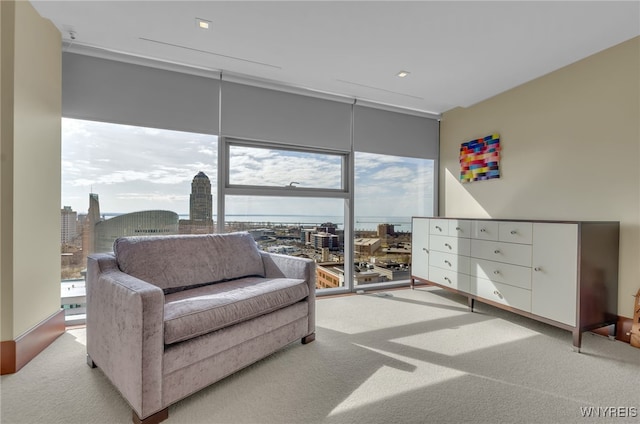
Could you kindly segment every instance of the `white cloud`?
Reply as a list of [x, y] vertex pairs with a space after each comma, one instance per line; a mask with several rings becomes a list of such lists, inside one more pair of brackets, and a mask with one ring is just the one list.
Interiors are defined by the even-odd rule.
[[[230, 179], [233, 184], [258, 185], [265, 186], [284, 186], [294, 181], [299, 183], [297, 187], [308, 187], [339, 188], [341, 180], [341, 166], [335, 156], [327, 156], [323, 158], [319, 155], [294, 155], [281, 153], [277, 151], [269, 151], [269, 154], [249, 155], [235, 155], [230, 158]], [[265, 149], [248, 149], [252, 151]]]
[[150, 176], [146, 173], [137, 171], [129, 170], [124, 170], [120, 171], [116, 171], [106, 175], [100, 177], [95, 183], [102, 184], [111, 184], [141, 180], [148, 180]]
[[86, 187], [91, 186], [94, 182], [94, 180], [92, 180], [79, 178], [69, 181], [67, 184], [73, 187]]
[[214, 150], [210, 148], [202, 147], [200, 147], [198, 151], [198, 153], [207, 154], [205, 155], [211, 156], [215, 156], [217, 152]]
[[[217, 181], [216, 157], [217, 153], [217, 140], [215, 136], [65, 119], [63, 123], [62, 175], [63, 181], [61, 204], [70, 206], [82, 213], [87, 211], [89, 190], [99, 194], [102, 210], [120, 213], [152, 209], [172, 210], [180, 214], [187, 214], [191, 180], [200, 170], [208, 175], [215, 193]], [[433, 166], [424, 166], [424, 160], [357, 152], [356, 157], [356, 212], [365, 215], [409, 216], [422, 213], [430, 196], [430, 185], [433, 180]], [[339, 188], [342, 175], [340, 156], [234, 146], [230, 149], [231, 183], [239, 184], [285, 186], [294, 181], [299, 182], [299, 187], [316, 187]], [[242, 200], [236, 197], [228, 198], [229, 213], [256, 213], [312, 215], [343, 215], [342, 200], [281, 198], [268, 198], [256, 196]], [[430, 181], [426, 186], [421, 180]]]
[[[188, 198], [191, 180], [200, 171], [207, 173], [215, 185], [215, 157], [217, 138], [213, 136], [77, 120], [63, 119], [62, 168], [63, 186], [61, 204], [73, 206], [75, 210], [84, 211], [88, 208], [88, 193], [92, 191], [99, 194], [103, 210], [122, 212], [146, 209], [188, 210]], [[162, 186], [162, 190], [156, 191], [157, 186]], [[130, 193], [139, 193], [135, 197]], [[144, 193], [149, 193], [145, 198]]]
[[383, 180], [390, 181], [396, 183], [409, 179], [413, 179], [415, 176], [414, 172], [410, 168], [404, 167], [394, 166], [390, 166], [379, 171], [369, 175], [369, 178], [376, 180]]

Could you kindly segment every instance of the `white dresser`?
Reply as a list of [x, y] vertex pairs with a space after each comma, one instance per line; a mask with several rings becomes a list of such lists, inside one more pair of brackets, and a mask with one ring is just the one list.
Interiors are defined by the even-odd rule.
[[619, 222], [498, 220], [414, 217], [412, 221], [412, 287], [418, 282], [439, 286], [466, 296], [472, 311], [476, 300], [572, 331], [574, 348], [579, 351], [582, 332], [617, 323], [618, 248], [619, 242]]

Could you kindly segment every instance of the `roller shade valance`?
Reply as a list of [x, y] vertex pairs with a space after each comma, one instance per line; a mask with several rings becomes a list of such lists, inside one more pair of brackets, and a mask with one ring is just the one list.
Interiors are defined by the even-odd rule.
[[63, 87], [62, 100], [63, 116], [74, 118], [209, 134], [218, 134], [235, 138], [266, 141], [347, 152], [351, 150], [353, 124], [353, 143], [355, 151], [433, 159], [438, 159], [439, 125], [437, 119], [360, 105], [349, 102], [305, 95], [210, 77], [181, 72], [68, 52], [63, 54]]
[[62, 91], [62, 112], [65, 117], [100, 121], [181, 131], [195, 132], [207, 134], [217, 134], [219, 127], [219, 79], [211, 78], [72, 53], [63, 53]]
[[355, 104], [354, 109], [354, 150], [362, 152], [429, 159], [438, 159], [439, 145], [439, 123], [436, 119], [362, 106]]
[[349, 151], [351, 144], [351, 104], [248, 85], [225, 81], [221, 81], [221, 135], [238, 138], [271, 141], [299, 146], [330, 149], [340, 151]]

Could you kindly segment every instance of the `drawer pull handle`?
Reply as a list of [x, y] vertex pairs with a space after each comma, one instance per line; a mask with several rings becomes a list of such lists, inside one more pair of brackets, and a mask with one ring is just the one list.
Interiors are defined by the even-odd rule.
[[439, 226], [435, 226], [435, 227], [438, 231], [442, 231], [442, 228]]
[[493, 293], [501, 299], [503, 299], [503, 297], [501, 293], [499, 291], [495, 290]]
[[542, 268], [540, 267], [536, 267], [535, 266], [534, 271], [538, 272], [542, 271]]
[[449, 243], [444, 243], [446, 244], [444, 245], [450, 249], [452, 249], [452, 247]]
[[423, 247], [422, 250], [426, 252], [427, 253], [429, 253], [429, 250], [428, 249]]
[[451, 266], [451, 262], [447, 260], [443, 261], [449, 266]]
[[455, 231], [461, 231], [461, 228], [459, 227], [454, 228], [457, 230]]
[[514, 235], [518, 233], [517, 232], [516, 230], [512, 230], [511, 229], [510, 234]]
[[444, 277], [444, 281], [445, 280], [451, 284], [451, 279], [450, 281], [449, 277]]
[[486, 232], [486, 230], [487, 229], [484, 228], [480, 229], [480, 232]]
[[495, 254], [499, 254], [500, 252], [501, 251], [497, 249], [495, 250], [494, 251]]
[[499, 275], [500, 273], [500, 271], [499, 270], [495, 270], [493, 273], [496, 275]]

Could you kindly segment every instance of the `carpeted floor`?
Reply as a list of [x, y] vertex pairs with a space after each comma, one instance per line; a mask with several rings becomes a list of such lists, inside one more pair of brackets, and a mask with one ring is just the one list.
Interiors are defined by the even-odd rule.
[[[573, 352], [570, 333], [478, 303], [476, 312], [469, 313], [464, 298], [433, 288], [421, 288], [414, 290], [398, 290], [381, 293], [319, 299], [317, 303], [317, 340], [309, 345], [292, 344], [281, 351], [170, 407], [168, 423], [517, 423], [640, 422], [640, 349], [590, 333], [584, 334], [582, 353]], [[16, 374], [3, 376], [1, 381], [0, 420], [3, 424], [22, 423], [131, 423], [131, 409], [98, 369], [90, 369], [85, 363], [85, 329], [75, 329], [67, 332]]]

